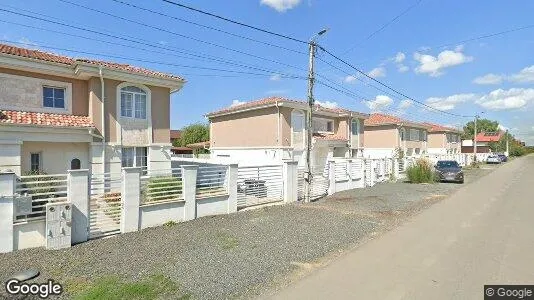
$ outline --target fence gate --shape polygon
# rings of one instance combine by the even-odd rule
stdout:
[[[238,208],[243,208],[256,205],[283,201],[283,165],[270,165],[268,166],[256,166],[238,167],[238,174],[237,187],[238,191],[237,198]]]
[[[90,191],[90,223],[89,238],[92,239],[120,233],[120,225],[122,205],[121,200],[121,173],[102,173],[100,174],[91,174]]]
[[[328,195],[329,183],[330,183],[328,165],[324,166],[312,166],[311,170],[312,174],[310,186],[310,200],[315,200]],[[301,201],[305,200],[306,190],[305,174],[307,171],[305,167],[298,167],[298,200]]]

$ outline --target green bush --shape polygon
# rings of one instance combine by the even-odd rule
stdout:
[[[431,183],[435,181],[435,177],[434,170],[432,163],[428,160],[424,159],[419,159],[412,165],[407,168],[406,172],[408,180],[412,183]]]
[[[181,197],[182,191],[182,183],[181,179],[177,177],[167,176],[162,176],[160,177],[151,177],[148,181],[145,188],[142,191],[142,198],[144,203],[159,201],[174,200]]]

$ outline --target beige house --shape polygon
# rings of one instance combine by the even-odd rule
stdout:
[[[298,160],[300,165],[304,165],[307,136],[306,123],[307,103],[278,97],[272,97],[229,107],[206,115],[210,123],[210,150],[213,157],[224,157],[241,162],[278,161],[284,159]],[[314,130],[313,134],[311,159],[313,165],[320,166],[325,165],[327,159],[333,157],[354,157],[362,154],[363,146],[363,121],[369,115],[340,108],[327,108],[316,104],[313,114]]]
[[[76,59],[38,51],[0,44],[0,170],[12,170],[19,174],[31,171],[41,171],[49,174],[62,173],[69,169],[87,168],[95,172],[120,172],[121,166],[135,166],[147,168],[170,168],[170,94],[181,89],[185,81],[179,77],[122,64],[83,59]]]
[[[427,137],[430,126],[424,124],[402,119],[398,117],[379,113],[372,113],[369,118],[365,120],[364,127],[364,156],[372,158],[398,157],[401,150],[405,157],[416,157],[427,153],[428,148]]]
[[[461,131],[453,128],[451,128],[437,124],[429,123],[424,123],[429,126],[430,126],[430,130],[428,132],[428,150],[427,148],[429,154],[457,154],[461,153]]]

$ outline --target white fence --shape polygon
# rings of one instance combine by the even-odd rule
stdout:
[[[325,196],[329,194],[329,189],[331,181],[330,172],[335,172],[335,168],[329,168],[329,164],[324,166],[312,166],[310,176],[307,176],[307,169],[303,167],[298,167],[298,199],[304,202],[306,195],[309,184],[310,195],[310,200],[315,200]]]
[[[263,204],[283,201],[284,180],[283,175],[283,165],[268,165],[266,166],[256,166],[238,167],[237,190],[237,202],[238,208],[248,207]]]
[[[120,233],[120,228],[122,204],[121,194],[122,182],[122,178],[121,173],[102,173],[100,174],[91,174],[89,189],[90,194],[89,207],[89,238],[97,238],[109,235]]]

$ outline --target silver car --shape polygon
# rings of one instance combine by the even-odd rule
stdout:
[[[497,155],[489,155],[486,161],[489,164],[500,164],[502,162],[501,158]]]

